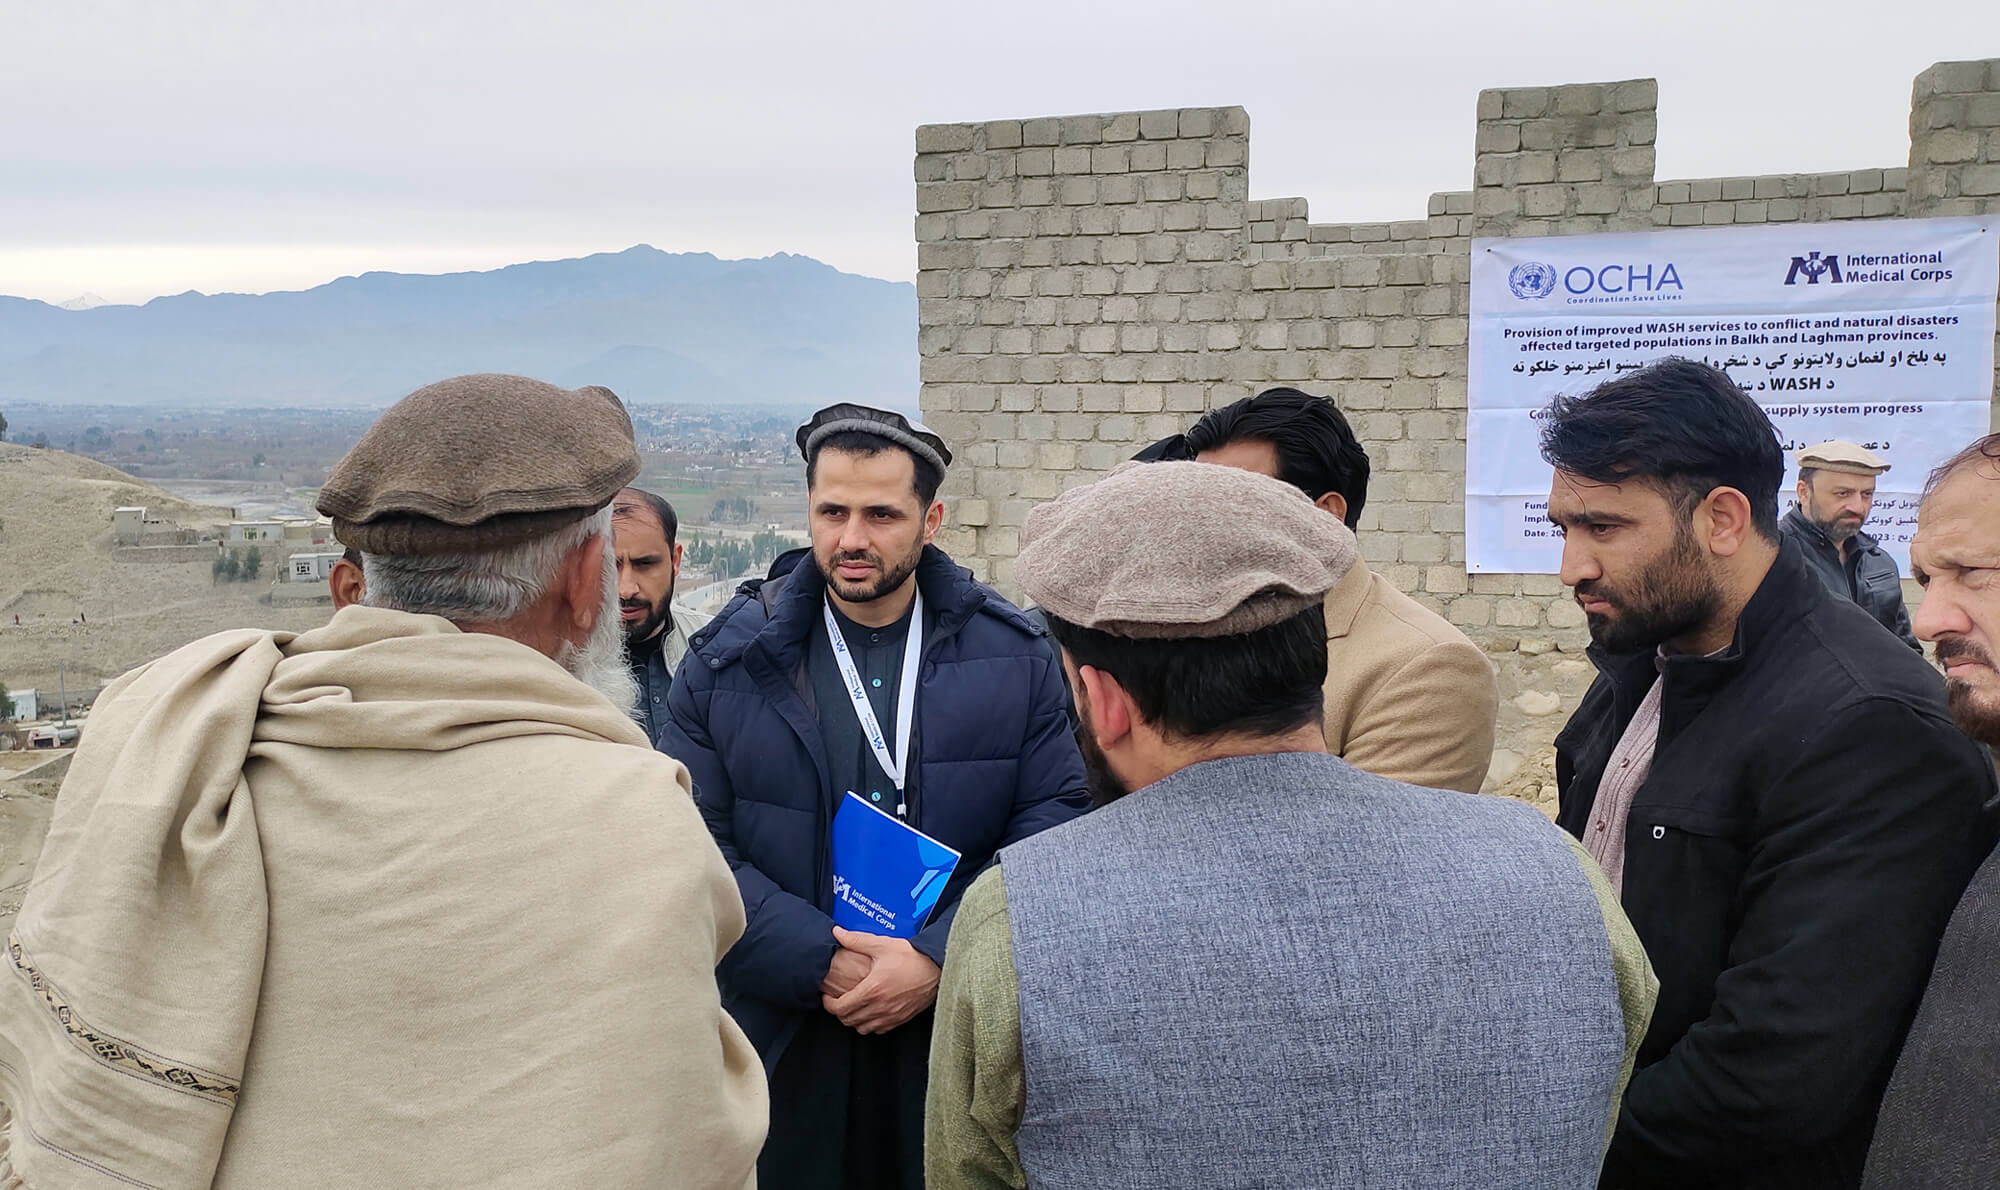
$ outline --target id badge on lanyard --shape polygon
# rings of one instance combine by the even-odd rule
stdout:
[[[899,819],[907,816],[906,771],[923,634],[923,603],[920,590],[914,593],[898,691],[895,752],[891,753],[861,677],[835,617],[830,597],[823,606],[824,625],[832,652],[858,722],[873,755],[897,790],[896,814]]]

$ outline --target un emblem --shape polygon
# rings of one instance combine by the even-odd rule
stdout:
[[[1509,287],[1516,297],[1524,299],[1538,299],[1546,297],[1553,292],[1556,285],[1556,272],[1552,266],[1538,262],[1527,262],[1515,266],[1510,272],[1508,278]]]

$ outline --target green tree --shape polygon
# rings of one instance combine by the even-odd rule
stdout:
[[[211,575],[212,585],[221,580],[226,570],[226,554],[219,550],[217,555],[212,564]]]
[[[4,442],[7,426],[7,421],[4,414],[0,414],[0,442]]]
[[[224,557],[222,571],[223,577],[228,581],[236,581],[240,573],[242,566],[241,551],[232,548]]]
[[[262,555],[260,547],[251,547],[245,555],[242,565],[242,577],[244,581],[253,581],[259,577],[262,567]]]

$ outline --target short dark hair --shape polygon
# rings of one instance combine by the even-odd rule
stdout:
[[[346,546],[343,551],[341,559],[358,568],[363,565],[362,559],[358,550],[351,546]]]
[[[1984,461],[2000,464],[2000,433],[1993,433],[1981,437],[1959,451],[1932,470],[1927,478],[1920,498],[1926,502],[1939,487],[1964,467]]]
[[[1184,434],[1186,458],[1245,439],[1269,442],[1276,450],[1280,479],[1296,487],[1314,501],[1329,492],[1337,492],[1346,500],[1345,524],[1352,530],[1358,523],[1366,498],[1371,461],[1343,415],[1331,398],[1309,394],[1293,387],[1278,387],[1209,412]]]
[[[1763,410],[1717,367],[1672,356],[1601,385],[1579,396],[1558,396],[1547,409],[1541,433],[1541,456],[1556,468],[1595,483],[1617,484],[1640,479],[1658,486],[1682,514],[1688,514],[1717,487],[1734,487],[1747,497],[1754,526],[1767,541],[1778,541],[1777,494],[1785,467],[1777,433]]]
[[[1244,634],[1209,638],[1136,639],[1085,628],[1048,613],[1048,629],[1077,667],[1090,666],[1112,675],[1131,696],[1146,721],[1169,734],[1186,740],[1226,734],[1279,736],[1321,719],[1328,659],[1324,607],[1318,603],[1273,625]]]
[[[635,487],[628,487],[621,490],[614,499],[614,518],[627,508],[642,506],[650,511],[657,519],[662,529],[667,545],[672,546],[676,543],[678,525],[676,512],[670,502],[655,493]]]
[[[900,444],[878,435],[856,430],[844,430],[829,435],[817,444],[807,462],[806,478],[809,490],[813,486],[818,458],[828,449],[870,458],[886,450],[900,451],[911,459],[913,464],[913,487],[921,506],[927,510],[933,502],[943,479],[942,473],[927,460]]]

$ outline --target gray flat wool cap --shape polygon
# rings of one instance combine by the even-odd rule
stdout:
[[[1122,464],[1102,480],[1076,488],[1032,510],[1026,518],[1015,573],[1025,593],[1046,611],[1072,624],[1130,638],[1182,638],[1238,635],[1273,625],[1321,601],[1357,561],[1356,539],[1339,519],[1320,509],[1292,485],[1242,469],[1188,461]]]
[[[630,419],[615,393],[598,385],[571,390],[521,376],[483,374],[455,377],[417,390],[386,411],[334,468],[317,499],[318,510],[332,519],[336,538],[365,554],[400,555],[482,552],[517,545],[573,523],[604,507],[641,470]]]

